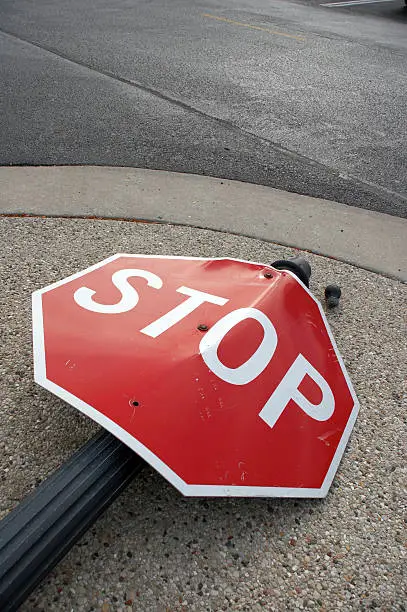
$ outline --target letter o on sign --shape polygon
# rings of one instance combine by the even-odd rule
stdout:
[[[266,368],[273,356],[278,342],[276,330],[267,316],[259,310],[254,308],[241,308],[231,312],[223,317],[206,333],[199,346],[200,352],[205,363],[211,371],[224,381],[236,385],[244,385],[255,379]],[[228,332],[239,323],[247,319],[252,319],[257,321],[262,325],[264,332],[264,336],[259,346],[253,354],[246,362],[235,368],[230,368],[224,365],[220,360],[217,353],[220,343]]]

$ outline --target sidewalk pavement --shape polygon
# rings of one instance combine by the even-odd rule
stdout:
[[[92,435],[97,426],[33,383],[31,337],[31,292],[118,252],[229,257],[269,262],[305,251],[312,267],[311,291],[322,301],[325,285],[338,282],[343,292],[340,308],[328,312],[328,319],[359,398],[361,409],[351,440],[326,500],[185,499],[151,469],[146,469],[33,594],[22,610],[126,611],[209,610],[356,610],[374,608],[400,611],[407,596],[405,575],[406,387],[407,220],[248,184],[196,176],[122,168],[0,168],[3,322],[0,373],[1,415],[0,448],[0,512],[2,516]],[[128,222],[138,218],[152,223]]]
[[[94,216],[100,218],[127,219],[142,219],[212,229],[255,238],[320,254],[392,277],[407,281],[407,220],[385,214],[251,184],[194,175],[131,168],[70,166],[66,167],[0,167],[1,202],[0,213],[82,217]]]

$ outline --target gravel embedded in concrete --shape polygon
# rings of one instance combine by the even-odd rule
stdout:
[[[406,285],[322,257],[307,255],[313,269],[311,289],[322,300],[325,284],[338,283],[342,288],[341,307],[327,315],[359,398],[361,410],[349,444],[327,499],[322,501],[229,499],[205,500],[184,498],[150,468],[143,472],[22,606],[22,610],[120,611],[241,610],[403,610],[407,599],[406,566],[406,441],[407,437],[406,366],[407,360],[405,319],[407,292]],[[267,263],[296,253],[292,250],[256,240],[190,228],[123,222],[50,219],[13,218],[0,220],[2,253],[2,331],[0,383],[1,404],[0,457],[0,507],[1,517],[88,438],[97,427],[72,408],[34,384],[32,377],[31,322],[31,292],[88,266],[116,252],[237,257]]]

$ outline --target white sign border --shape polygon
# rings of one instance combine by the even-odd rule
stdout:
[[[305,488],[246,486],[204,485],[188,484],[182,479],[157,456],[120,426],[88,404],[53,382],[47,379],[44,340],[42,301],[43,294],[97,269],[119,258],[174,259],[202,261],[233,261],[264,266],[268,265],[234,258],[213,258],[186,256],[174,256],[118,253],[88,268],[36,291],[32,295],[34,378],[35,382],[82,412],[110,432],[144,459],[185,496],[235,497],[283,497],[306,498],[322,498],[326,497],[350,436],[359,411],[359,403],[333,336],[325,314],[320,303],[303,283],[292,273],[286,270],[307,292],[317,305],[327,330],[338,361],[341,367],[354,402],[353,408],[327,473],[320,488]]]

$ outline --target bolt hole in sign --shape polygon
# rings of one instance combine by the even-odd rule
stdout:
[[[237,260],[118,254],[33,294],[34,380],[99,423],[139,454],[185,495],[210,496],[267,496],[324,497],[328,491],[358,413],[358,403],[320,304],[293,274],[256,263]]]

